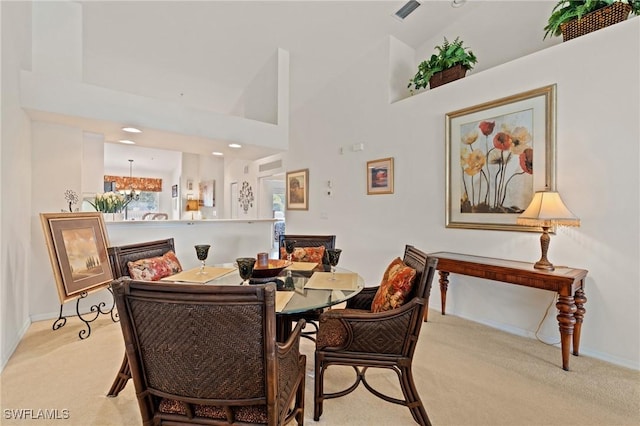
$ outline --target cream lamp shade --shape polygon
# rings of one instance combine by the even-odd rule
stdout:
[[[550,242],[549,229],[557,225],[566,226],[580,226],[580,221],[564,204],[558,192],[554,191],[537,191],[530,204],[524,212],[517,218],[516,223],[521,225],[536,226],[542,226],[543,232],[540,239],[541,243],[542,255],[541,259],[534,264],[534,268],[552,271],[556,268],[547,260],[547,253]]]
[[[189,199],[191,200],[187,200],[186,207],[186,211],[199,211],[199,201],[195,199]]]

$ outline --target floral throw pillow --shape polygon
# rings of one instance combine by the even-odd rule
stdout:
[[[322,263],[324,258],[325,248],[324,246],[318,246],[316,247],[295,247],[292,256],[292,261],[303,262]],[[281,246],[281,259],[287,259],[287,254],[285,248]]]
[[[381,283],[372,303],[371,308],[371,312],[381,312],[395,309],[403,304],[407,296],[411,291],[416,274],[416,270],[408,266],[398,257],[391,262],[384,273]]]
[[[128,267],[131,278],[135,280],[156,281],[164,277],[172,275],[182,271],[181,265],[174,252],[173,251],[169,251],[162,256],[151,258],[142,259],[132,262],[128,262]]]

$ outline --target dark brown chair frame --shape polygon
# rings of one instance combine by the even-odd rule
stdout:
[[[109,247],[108,252],[113,274],[115,279],[125,276],[129,276],[128,262],[148,258],[161,256],[170,251],[175,251],[174,241],[173,237],[168,239],[159,240],[148,242],[138,243],[120,246]]]
[[[282,248],[285,240],[296,240],[294,247],[316,247],[323,246],[327,249],[335,249],[336,235],[293,235],[281,234],[279,237],[279,246],[278,253],[280,258],[282,258]],[[318,309],[296,314],[291,314],[287,315],[287,321],[283,321],[286,327],[291,327],[291,324],[301,319],[305,320],[307,324],[312,326],[315,330],[303,332],[302,336],[310,340],[315,341],[312,336],[317,334],[319,318],[324,309]],[[328,255],[325,250],[322,263],[325,268],[329,265]]]
[[[128,262],[148,258],[161,256],[170,251],[175,251],[174,241],[173,237],[168,239],[110,247],[108,249],[108,253],[113,275],[115,279],[129,275]],[[115,397],[124,388],[131,377],[131,373],[127,357],[125,352],[122,364],[110,389],[106,395],[110,397]]]
[[[414,383],[412,371],[412,361],[424,316],[428,303],[432,280],[436,270],[437,259],[429,258],[426,254],[412,246],[406,245],[403,261],[417,271],[412,292],[402,306],[393,310],[379,313],[370,313],[370,307],[378,287],[368,287],[347,302],[347,309],[328,310],[321,315],[315,360],[314,420],[318,421],[323,411],[323,400],[345,396],[352,392],[362,383],[366,389],[383,400],[408,407],[415,421],[422,426],[431,424]],[[394,370],[399,378],[404,400],[391,397],[375,389],[366,381],[365,374],[368,368],[384,368]],[[330,365],[352,366],[356,372],[356,382],[345,390],[325,394],[323,387],[324,373]],[[335,346],[325,346],[330,340],[325,338],[325,330],[328,334],[337,333],[345,338]]]
[[[295,419],[300,426],[304,421],[304,403],[306,356],[299,353],[299,343],[303,322],[299,323],[285,344],[276,343],[275,285],[271,284],[248,286],[210,286],[134,281],[127,277],[111,282],[120,316],[122,330],[143,425],[176,424],[250,424],[283,425]],[[243,332],[227,333],[226,329],[232,325]]]
[[[279,237],[279,246],[278,253],[280,258],[282,258],[280,248],[284,246],[284,240],[296,240],[295,247],[316,247],[323,246],[327,249],[334,249],[335,247],[336,235],[293,235],[281,234]],[[328,256],[326,252],[323,258],[323,265],[329,265]]]

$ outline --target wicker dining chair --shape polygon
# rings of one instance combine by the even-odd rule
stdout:
[[[438,259],[429,258],[426,254],[412,246],[406,245],[403,261],[406,265],[416,270],[412,290],[406,298],[406,303],[394,309],[383,312],[371,313],[371,304],[379,287],[367,287],[347,302],[347,309],[335,309],[324,312],[321,316],[316,345],[315,360],[314,420],[318,421],[323,411],[323,400],[345,396],[357,388],[361,382],[373,394],[388,402],[403,405],[409,408],[414,419],[419,425],[427,425],[431,424],[414,383],[412,371],[412,362],[429,297],[431,286]],[[393,398],[375,389],[366,381],[365,374],[368,368],[384,368],[394,370],[398,376],[404,399]],[[323,381],[325,372],[331,365],[352,366],[356,373],[356,381],[348,388],[338,392],[324,393]]]
[[[335,249],[336,235],[307,235],[279,234],[279,250],[280,258],[286,258],[286,253],[283,253],[282,247],[284,247],[285,240],[295,240],[294,247],[316,247],[323,246],[327,249]],[[318,323],[320,316],[324,310],[322,309],[316,309],[296,314],[289,314],[287,317],[288,323],[291,324],[301,319],[305,320],[307,325],[311,325],[314,330],[302,332],[302,336],[310,340],[315,341],[314,335],[316,335],[318,330]],[[325,252],[322,261],[322,263],[325,268],[329,266],[328,254]]]
[[[161,256],[170,251],[175,251],[174,238],[137,243],[118,246],[113,246],[108,248],[108,255],[114,279],[122,277],[129,276],[128,262],[134,262],[141,259],[151,258]],[[125,353],[119,370],[106,396],[113,397],[117,396],[126,385],[131,376],[129,365],[126,353]]]
[[[299,340],[303,323],[298,324],[286,343],[276,343],[275,288],[273,284],[245,286],[209,286],[167,283],[153,283],[122,278],[111,283],[120,315],[120,321],[143,425],[176,424],[248,424],[283,425],[293,420],[299,425],[303,425],[306,357],[299,353]]]
[[[335,249],[336,235],[305,235],[283,234],[279,234],[279,250],[280,258],[286,258],[286,254],[283,255],[281,247],[284,247],[285,240],[294,240],[295,242],[294,247],[316,247],[323,246],[327,249]],[[326,250],[322,260],[322,265],[328,266],[329,262]]]

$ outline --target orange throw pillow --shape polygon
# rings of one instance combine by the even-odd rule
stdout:
[[[315,247],[295,247],[292,256],[292,261],[303,262],[322,263],[325,251],[325,246],[319,246]],[[285,248],[281,246],[281,259],[287,259],[287,254]]]
[[[173,251],[169,251],[162,256],[151,258],[141,259],[134,262],[128,262],[128,267],[131,278],[135,280],[156,281],[160,279],[177,273],[182,271],[181,265]]]
[[[391,310],[401,306],[404,302],[406,297],[411,291],[416,274],[416,270],[408,266],[398,257],[391,262],[387,268],[383,276],[382,281],[370,307],[372,312],[381,312]]]

